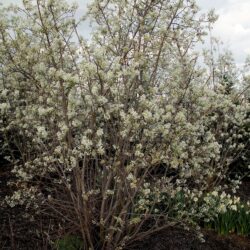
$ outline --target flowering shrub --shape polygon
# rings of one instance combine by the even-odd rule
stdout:
[[[1,10],[0,24],[1,94],[1,131],[3,135],[7,157],[13,163],[17,189],[5,201],[12,207],[18,204],[36,206],[38,213],[48,209],[51,216],[56,216],[70,225],[71,231],[80,232],[84,243],[84,249],[120,249],[145,236],[177,223],[191,223],[198,214],[194,204],[184,205],[183,199],[189,197],[203,197],[208,191],[229,189],[231,184],[227,182],[229,165],[246,150],[249,142],[239,140],[250,132],[241,128],[248,123],[249,103],[236,93],[234,97],[214,90],[206,83],[207,73],[196,64],[198,55],[193,49],[205,33],[207,23],[215,21],[213,13],[199,17],[196,1],[184,0],[177,1],[151,0],[147,1],[95,0],[89,6],[89,17],[94,23],[95,30],[90,41],[86,41],[80,34],[78,21],[73,17],[77,8],[58,0],[39,0],[35,1],[23,1],[23,9],[14,6]],[[235,104],[236,95],[241,105]]]

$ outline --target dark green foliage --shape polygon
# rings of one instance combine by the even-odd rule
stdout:
[[[83,242],[78,236],[68,235],[63,238],[56,241],[56,250],[79,250],[83,249]]]
[[[237,211],[229,210],[223,214],[219,214],[213,221],[206,223],[205,222],[205,227],[216,230],[219,234],[223,235],[227,235],[230,233],[236,233],[239,235],[246,236],[250,235],[250,215],[249,211],[246,206],[240,206],[239,204]]]

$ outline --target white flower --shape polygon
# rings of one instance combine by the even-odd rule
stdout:
[[[2,97],[6,97],[8,92],[8,90],[7,89],[3,89],[1,93]]]
[[[150,120],[152,118],[152,114],[149,110],[145,110],[143,113],[143,118],[144,116],[145,120]]]
[[[231,208],[232,210],[237,211],[237,206],[236,205],[232,205]]]
[[[198,202],[198,198],[196,197],[193,198],[194,202]]]
[[[114,190],[107,190],[106,193],[108,195],[114,195]]]
[[[83,136],[81,140],[81,145],[83,145],[86,149],[90,149],[91,148],[93,144],[92,141],[91,141],[85,136]]]
[[[220,197],[222,198],[220,199],[224,199],[226,197],[226,193],[224,191],[222,192]]]
[[[46,138],[48,136],[48,132],[46,131],[45,127],[41,126],[37,128],[38,136],[40,136],[42,138]]]
[[[97,136],[101,137],[103,134],[103,129],[99,128],[101,129],[98,129],[96,133],[97,135]]]
[[[128,177],[127,175],[127,180],[131,181],[132,180],[134,179],[134,175],[131,173],[129,173]]]
[[[7,103],[0,103],[0,110],[2,111],[6,111],[6,109],[7,109],[11,106]]]
[[[217,197],[218,196],[218,192],[217,191],[213,191],[212,194],[213,196]]]
[[[218,208],[218,211],[221,213],[225,213],[227,209],[226,208],[225,204],[220,204]]]

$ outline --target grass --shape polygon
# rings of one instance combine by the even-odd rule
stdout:
[[[81,239],[77,236],[72,235],[68,235],[62,238],[63,239],[58,239],[55,244],[55,249],[58,250],[82,250],[83,248],[83,243]]]

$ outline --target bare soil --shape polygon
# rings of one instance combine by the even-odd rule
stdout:
[[[134,246],[127,249],[128,250],[250,250],[250,238],[238,236],[237,235],[221,236],[217,235],[216,233],[212,231],[204,230],[203,233],[205,241],[203,244],[194,233],[191,233],[182,229],[174,228],[169,229],[155,235],[153,235],[142,242],[137,242]]]

